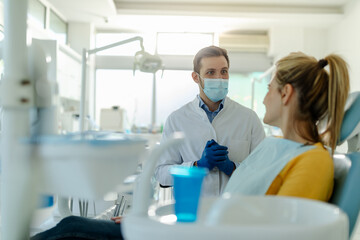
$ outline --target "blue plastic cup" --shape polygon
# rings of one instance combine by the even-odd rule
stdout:
[[[203,179],[209,171],[205,168],[193,167],[175,166],[170,169],[170,172],[173,177],[174,183],[175,212],[176,217],[178,222],[192,222],[196,221],[197,217],[197,212]]]

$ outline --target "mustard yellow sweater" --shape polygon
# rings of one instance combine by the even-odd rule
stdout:
[[[267,191],[266,195],[277,195],[301,197],[324,201],[328,201],[331,196],[333,188],[334,168],[332,159],[328,151],[323,146],[321,143],[315,143],[315,148],[304,153],[296,157],[289,162],[288,163],[277,176],[272,183]]]

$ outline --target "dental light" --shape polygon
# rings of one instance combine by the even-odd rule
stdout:
[[[144,51],[140,51],[135,54],[134,71],[134,73],[136,68],[143,72],[154,73],[163,68],[162,60],[161,60],[159,56],[155,55],[152,55]]]

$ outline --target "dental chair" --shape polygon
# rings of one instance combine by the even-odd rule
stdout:
[[[336,205],[340,208],[349,216],[349,237],[350,237],[354,229],[360,209],[360,134],[360,92],[354,92],[349,97],[341,129],[340,138],[338,144],[339,145],[347,141],[348,145],[348,154],[334,154],[334,159],[335,177],[333,194],[329,202]]]
[[[259,196],[225,195],[220,198],[203,198],[200,206],[198,219],[194,224],[177,223],[174,213],[173,203],[160,205],[151,205],[151,186],[150,181],[156,165],[156,161],[165,149],[182,143],[181,139],[169,139],[162,150],[155,148],[144,167],[135,192],[132,210],[123,220],[121,226],[122,232],[125,238],[130,240],[151,239],[162,239],[168,236],[175,240],[192,239],[206,239],[210,240],[225,239],[240,239],[257,240],[261,239],[282,240],[310,240],[329,239],[336,240],[348,240],[353,232],[360,206],[360,161],[359,144],[360,116],[360,93],[355,93],[350,95],[342,126],[339,144],[348,140],[349,144],[348,154],[336,154],[334,158],[335,172],[335,181],[334,192],[330,203],[301,198],[277,196]]]

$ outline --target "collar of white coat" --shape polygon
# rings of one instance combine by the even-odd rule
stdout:
[[[191,102],[191,106],[194,110],[194,111],[199,113],[202,117],[204,120],[208,120],[207,116],[205,112],[200,106],[200,101],[198,97],[194,97],[196,98]],[[226,97],[222,100],[223,106],[223,107],[221,111],[224,111],[230,107],[232,107],[231,106],[233,102],[230,98]]]
[[[198,93],[197,97],[199,101],[199,107],[202,108],[203,108],[203,105],[207,110],[209,113],[210,111],[208,107],[201,98],[199,94]],[[224,106],[225,98],[220,102],[220,103],[216,111],[214,112],[218,111],[219,112]]]

